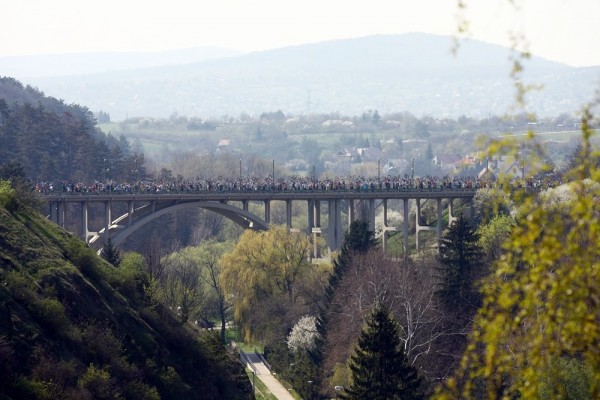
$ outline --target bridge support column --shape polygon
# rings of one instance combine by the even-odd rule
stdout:
[[[133,201],[129,201],[127,202],[128,206],[128,220],[127,225],[128,227],[132,226],[133,220],[133,215],[135,208],[135,202]]]
[[[56,201],[50,203],[49,211],[50,219],[53,222],[58,225],[61,225],[61,201]]]
[[[292,201],[293,200],[289,199],[287,200],[286,201],[286,224],[289,232],[290,231],[292,230]]]
[[[63,228],[65,228],[66,222],[66,213],[67,203],[65,202],[58,202],[57,204],[58,220],[58,224]]]
[[[409,199],[405,198],[403,200],[403,229],[404,237],[403,246],[404,254],[405,258],[408,255],[409,247]]]
[[[355,219],[355,203],[354,199],[348,199],[348,229],[352,223]]]
[[[442,223],[442,199],[438,197],[437,202],[437,223],[435,227],[434,226],[420,225],[421,206],[420,199],[416,199],[416,203],[417,207],[416,212],[416,249],[419,250],[419,233],[422,231],[431,231],[435,230],[437,233],[438,247],[441,241],[441,235],[442,231],[441,227]]]
[[[247,200],[242,200],[242,208],[244,211],[248,211],[249,209],[249,201]]]
[[[339,250],[341,248],[343,239],[341,224],[341,199],[333,199],[328,201],[328,216],[327,241],[330,252]]]
[[[82,200],[81,205],[81,236],[87,245],[88,241],[88,202]]]
[[[265,214],[265,218],[264,218],[267,224],[270,224],[270,200],[264,200]]]
[[[438,249],[440,248],[442,235],[442,199],[438,197],[437,202],[437,227],[438,245]]]
[[[388,208],[387,199],[382,200],[383,210],[383,216],[382,239],[382,243],[384,254],[386,254],[387,250],[387,236],[388,232],[397,231],[397,228],[394,226],[389,226],[388,223],[388,218],[387,214]]]
[[[312,236],[313,228],[315,227],[314,220],[314,204],[315,200],[310,199],[312,200],[307,200],[307,206],[308,210],[307,215],[308,220],[307,221],[307,225],[306,234],[310,236],[311,234]]]
[[[314,200],[312,209],[313,215],[314,225],[312,229],[313,243],[313,256],[316,258],[321,258],[320,248],[319,244],[319,240],[321,236],[322,231],[321,226],[321,204],[320,200]]]
[[[454,214],[452,213],[453,209],[453,199],[449,199],[448,202],[448,224],[449,226],[458,218],[452,215]]]
[[[420,223],[421,211],[421,199],[416,198],[416,205],[415,228],[416,248],[417,252],[420,248],[420,242],[419,238],[421,230],[422,231],[430,231],[434,229],[433,227],[425,225],[421,225]]]
[[[368,229],[369,231],[374,232],[375,230],[375,208],[376,210],[375,203],[375,199],[369,199],[368,204],[368,211],[367,215]]]
[[[418,251],[420,246],[419,239],[419,234],[421,230],[422,226],[420,224],[421,204],[420,199],[416,199],[416,206],[415,227],[415,232],[416,250]]]
[[[112,221],[111,208],[111,201],[105,201],[104,203],[105,207],[105,211],[104,232],[104,243],[107,243],[109,238],[109,234],[110,226]]]

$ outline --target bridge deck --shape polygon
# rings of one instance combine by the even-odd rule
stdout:
[[[316,200],[349,199],[359,200],[364,199],[376,199],[380,200],[389,199],[437,199],[472,198],[478,189],[423,189],[356,191],[342,191],[338,190],[318,191],[264,191],[257,192],[251,191],[229,192],[186,192],[164,193],[130,193],[126,192],[90,193],[55,193],[42,195],[42,200],[49,202],[58,201],[73,202],[90,201],[94,202],[113,201],[154,201],[158,200],[171,201],[238,201],[293,200]]]

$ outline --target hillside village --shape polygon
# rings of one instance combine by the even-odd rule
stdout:
[[[578,142],[573,137],[579,124],[575,118],[562,115],[555,118],[532,121],[531,117],[523,115],[496,117],[479,120],[463,117],[455,120],[426,117],[418,118],[407,113],[381,116],[377,111],[370,110],[359,116],[349,117],[337,115],[305,115],[297,117],[286,117],[281,111],[263,114],[256,119],[245,114],[237,118],[227,117],[220,121],[174,115],[168,119],[131,119],[117,123],[107,123],[100,125],[104,131],[115,136],[125,136],[143,150],[149,158],[161,159],[175,175],[188,175],[190,168],[171,162],[174,154],[182,152],[198,156],[224,157],[230,160],[230,171],[210,171],[210,164],[202,174],[206,176],[234,175],[254,176],[272,174],[275,168],[277,175],[297,175],[321,177],[407,175],[414,176],[437,175],[455,175],[476,177],[505,174],[521,177],[528,164],[527,157],[506,155],[489,160],[481,150],[483,144],[492,139],[506,138],[504,132],[516,132],[511,137],[517,141],[529,131],[539,133],[538,144],[545,149],[548,161],[559,167]],[[264,160],[272,160],[273,165],[256,165],[256,156]]]

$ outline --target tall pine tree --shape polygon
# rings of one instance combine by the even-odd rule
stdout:
[[[352,372],[352,385],[341,397],[350,400],[358,399],[387,400],[400,399],[404,400],[417,399],[422,399],[421,384],[422,378],[418,376],[417,370],[409,364],[402,345],[397,324],[383,306],[379,306],[373,311],[359,337],[357,346],[350,360],[350,368]]]
[[[451,310],[462,310],[464,306],[471,305],[477,307],[480,301],[480,297],[475,285],[475,281],[482,276],[482,251],[478,244],[478,236],[464,216],[460,215],[451,225],[448,231],[441,240],[439,277],[440,281],[437,293],[446,307]]]

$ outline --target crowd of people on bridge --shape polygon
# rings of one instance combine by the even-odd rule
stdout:
[[[474,177],[445,176],[441,177],[435,176],[413,177],[407,175],[401,176],[388,175],[379,177],[360,177],[356,176],[316,179],[312,177],[295,176],[275,178],[269,177],[227,178],[218,177],[213,179],[199,177],[191,179],[165,179],[143,180],[132,182],[117,182],[113,180],[95,181],[90,184],[70,181],[52,182],[38,182],[35,188],[37,192],[44,194],[64,193],[68,194],[143,193],[151,194],[170,193],[229,192],[286,191],[382,191],[415,190],[475,190],[493,185],[493,180]],[[536,188],[556,186],[563,183],[555,180],[543,179],[529,179],[525,180],[514,180],[512,184]]]

